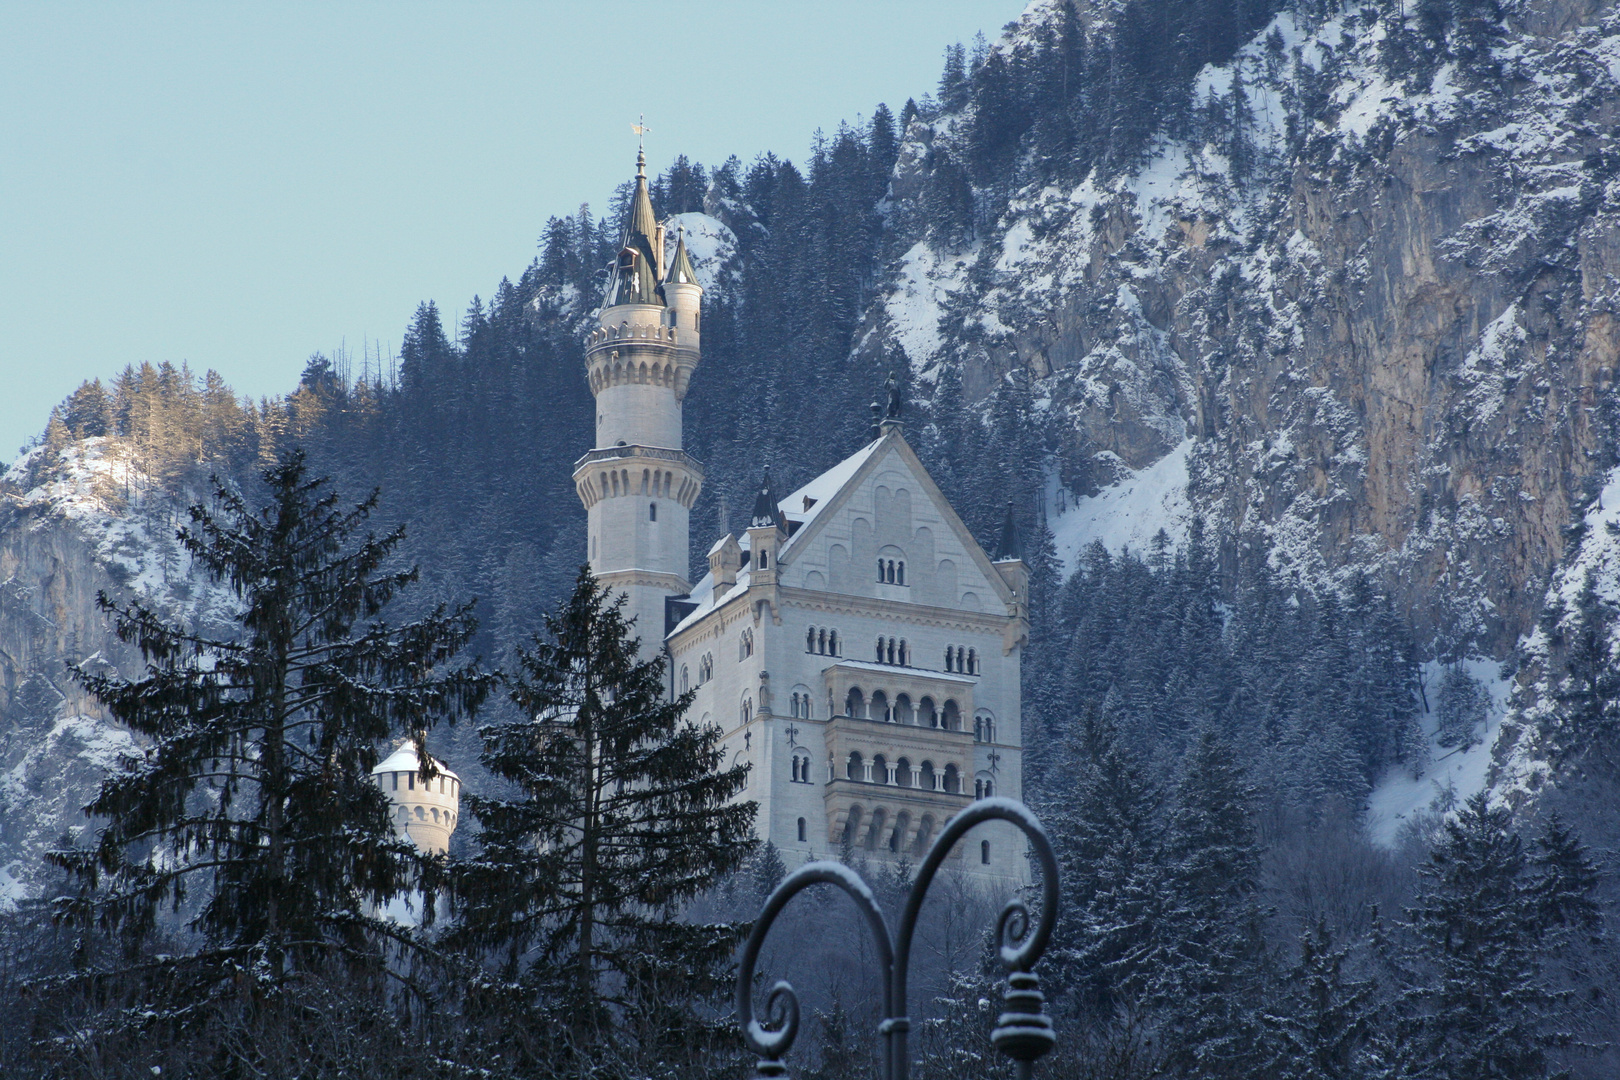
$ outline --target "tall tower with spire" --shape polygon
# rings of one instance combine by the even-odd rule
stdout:
[[[666,270],[664,228],[655,219],[647,184],[644,154],[638,151],[635,189],[618,254],[608,282],[598,327],[587,340],[587,376],[596,406],[595,447],[576,462],[573,478],[588,515],[588,550],[591,569],[604,584],[627,595],[627,614],[635,617],[644,658],[660,651],[665,624],[665,598],[688,594],[689,514],[704,479],[700,464],[682,450],[682,404],[700,357],[701,290],[680,236]]]

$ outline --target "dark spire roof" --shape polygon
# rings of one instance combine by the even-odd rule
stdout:
[[[1012,501],[1008,501],[1007,507],[1000,537],[997,547],[994,561],[1022,561],[1023,555],[1021,542],[1015,520]]]
[[[647,184],[644,154],[638,151],[635,189],[625,224],[621,246],[608,290],[607,306],[629,303],[661,304],[658,292],[662,270],[655,255],[654,238],[657,228]]]
[[[787,527],[771,485],[770,470],[766,465],[760,490],[750,519],[750,528],[774,526],[785,532]]]
[[[676,249],[671,261],[669,272],[665,279],[666,283],[687,284],[699,284],[697,277],[689,259],[684,243],[684,229],[678,237]]]

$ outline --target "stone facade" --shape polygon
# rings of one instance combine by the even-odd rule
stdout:
[[[1027,568],[1015,555],[992,562],[960,521],[907,444],[897,417],[884,423],[878,439],[781,501],[765,482],[745,535],[720,538],[709,551],[709,573],[693,587],[685,581],[690,509],[702,484],[702,468],[681,449],[681,405],[700,356],[701,291],[680,243],[666,261],[662,228],[655,226],[641,161],[629,219],[600,320],[587,345],[587,375],[597,407],[597,446],[578,461],[573,479],[588,513],[591,568],[602,581],[625,593],[647,657],[666,651],[674,695],[696,690],[691,716],[724,729],[728,760],[750,766],[748,786],[738,797],[759,803],[758,831],[792,863],[854,847],[873,860],[918,860],[948,819],[980,795],[1021,796],[1020,655],[1027,636]],[[1022,841],[1011,827],[986,825],[953,856],[953,864],[982,875],[1021,883],[1027,878]]]

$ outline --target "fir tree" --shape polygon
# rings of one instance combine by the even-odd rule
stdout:
[[[150,607],[98,597],[122,640],[139,647],[149,666],[141,679],[78,670],[79,681],[121,722],[150,742],[106,781],[86,812],[105,822],[92,848],[56,850],[50,857],[83,884],[62,912],[84,928],[114,934],[132,958],[163,926],[166,911],[183,908],[189,913],[181,955],[144,967],[115,965],[94,975],[145,997],[146,1023],[168,1024],[167,1038],[184,1039],[213,1011],[250,999],[272,1002],[289,983],[348,976],[379,980],[385,971],[385,944],[407,936],[376,908],[413,885],[426,862],[390,826],[387,799],[370,777],[382,739],[411,733],[425,762],[424,732],[474,712],[492,682],[471,663],[452,663],[475,629],[470,604],[395,627],[378,618],[398,592],[416,580],[416,569],[388,569],[403,532],[352,542],[377,504],[377,494],[347,510],[295,451],[264,475],[271,503],[258,513],[221,485],[214,510],[195,505],[178,537],[195,562],[232,591],[240,604],[235,635],[208,635],[166,621]]]
[[[509,1026],[514,1007],[531,1021],[541,1017],[569,1038],[547,1052],[604,1054],[620,1042],[607,1036],[618,1029],[645,1062],[701,1056],[722,1025],[694,1006],[727,990],[722,968],[737,940],[736,927],[684,925],[677,909],[744,864],[750,852],[755,803],[729,801],[745,783],[745,766],[725,768],[719,728],[700,728],[684,717],[693,693],[666,701],[664,659],[638,660],[636,638],[618,600],[583,567],[572,595],[545,622],[547,635],[522,652],[511,695],[520,717],[482,727],[482,762],[492,775],[511,785],[512,797],[467,796],[468,808],[481,825],[475,856],[452,865],[448,881],[460,918],[448,942],[493,969],[472,1009],[499,1031]]]
[[[1468,1080],[1507,1076],[1525,1078],[1552,1075],[1547,1051],[1562,1040],[1550,1023],[1553,1008],[1563,996],[1552,991],[1542,973],[1550,912],[1570,909],[1570,894],[1560,884],[1539,896],[1522,842],[1511,826],[1511,812],[1482,793],[1472,796],[1445,826],[1424,867],[1413,907],[1408,912],[1410,941],[1401,958],[1408,973],[1399,1036],[1399,1051],[1413,1075]]]

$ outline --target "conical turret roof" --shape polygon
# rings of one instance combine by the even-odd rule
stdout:
[[[657,228],[647,183],[644,154],[638,153],[635,187],[623,233],[620,250],[608,291],[607,306],[630,303],[658,304],[662,302],[658,294],[662,270],[655,254],[654,237]]]
[[[679,284],[699,284],[697,277],[689,259],[684,242],[684,231],[679,237],[665,282]]]
[[[772,488],[770,470],[766,465],[761,485],[751,517],[750,528],[773,526],[786,532],[786,522]]]

